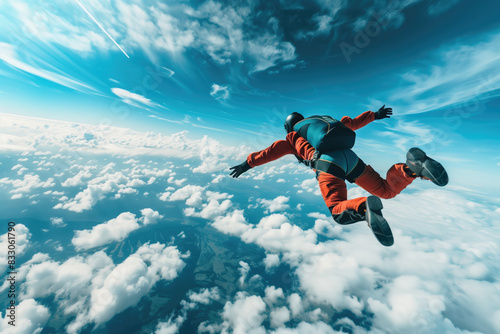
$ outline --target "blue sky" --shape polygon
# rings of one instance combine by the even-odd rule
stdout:
[[[394,117],[361,130],[356,150],[364,160],[378,168],[385,168],[404,156],[404,152],[411,146],[420,146],[441,160],[463,186],[491,187],[491,181],[484,178],[485,173],[497,175],[500,163],[498,126],[500,119],[498,114],[500,82],[500,24],[496,15],[500,6],[489,1],[367,1],[363,3],[343,1],[243,1],[238,3],[219,1],[71,1],[62,1],[5,1],[0,6],[0,67],[2,112],[94,124],[112,125],[168,133],[188,130],[193,139],[208,135],[225,143],[245,145],[251,150],[263,148],[284,135],[281,124],[288,113],[298,111],[306,115],[329,114],[335,117],[352,116],[385,104],[394,108]]]

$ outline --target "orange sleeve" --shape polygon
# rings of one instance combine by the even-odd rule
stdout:
[[[375,120],[375,113],[371,111],[367,111],[353,119],[347,116],[342,117],[341,122],[349,128],[354,131],[359,129],[372,122]]]
[[[277,159],[287,154],[295,154],[295,150],[289,142],[285,140],[280,140],[273,143],[272,145],[265,149],[257,152],[251,153],[247,158],[248,164],[252,167],[259,166]]]
[[[293,131],[287,135],[286,139],[291,146],[295,149],[293,153],[305,160],[312,159],[315,151],[314,147],[307,142],[307,140],[299,135],[297,132]]]

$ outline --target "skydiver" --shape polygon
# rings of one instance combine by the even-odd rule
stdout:
[[[366,220],[376,238],[385,246],[391,246],[394,242],[391,230],[381,211],[383,207],[380,198],[386,199],[393,198],[417,178],[431,181],[439,186],[445,186],[448,182],[448,176],[442,165],[426,155],[424,151],[418,148],[411,148],[406,155],[406,163],[396,163],[388,171],[384,180],[370,165],[366,165],[350,148],[333,150],[328,152],[318,152],[304,137],[311,138],[303,134],[299,134],[297,129],[302,123],[315,118],[325,118],[330,116],[313,116],[305,118],[299,113],[294,112],[286,118],[284,126],[287,133],[286,140],[278,140],[266,149],[249,154],[244,162],[231,168],[230,176],[236,178],[253,167],[259,166],[277,159],[288,154],[294,154],[298,160],[313,168],[315,172],[323,198],[334,220],[339,224],[346,225]],[[342,125],[353,131],[357,130],[374,121],[391,117],[393,108],[387,108],[383,105],[377,112],[367,111],[353,119],[344,115],[340,121]],[[347,191],[345,180],[354,183],[369,192],[372,196],[347,199]],[[319,163],[323,164],[320,168]]]

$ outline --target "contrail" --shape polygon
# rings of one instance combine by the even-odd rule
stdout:
[[[79,0],[75,0],[75,1],[89,16],[99,27],[114,43],[124,54],[127,58],[131,58],[128,55],[120,46],[109,34],[101,25],[86,8],[81,4]]]

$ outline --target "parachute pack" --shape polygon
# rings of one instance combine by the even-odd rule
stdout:
[[[349,149],[354,146],[355,140],[355,132],[339,121],[329,116],[312,116],[296,123],[294,126],[294,131],[307,140],[315,149],[314,156],[309,160],[297,159],[302,163],[316,170],[328,173],[338,177],[354,183],[354,179],[350,176],[357,175],[364,170],[364,164],[358,164],[359,158]]]
[[[329,116],[311,116],[295,124],[293,130],[299,133],[304,138],[319,152],[324,153],[335,150],[345,149],[349,149],[353,147],[355,142],[355,132],[347,127],[339,121]]]

